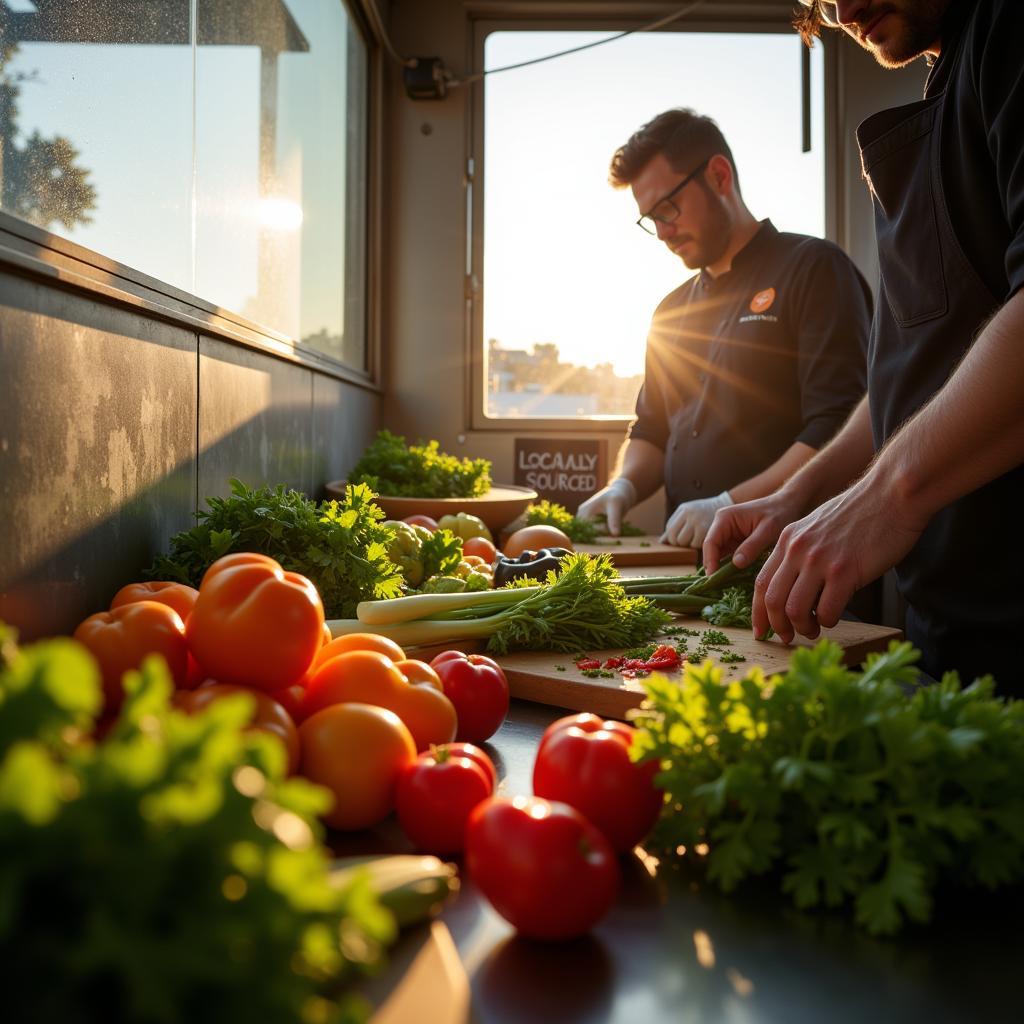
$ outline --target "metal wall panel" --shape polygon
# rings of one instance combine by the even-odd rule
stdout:
[[[380,399],[373,393],[351,387],[335,379],[318,374],[313,375],[313,498],[325,498],[324,487],[326,483],[344,478],[359,458],[376,433]]]
[[[70,631],[86,615],[105,607],[116,590],[145,569],[174,532],[191,526],[196,484],[196,334],[92,299],[0,273],[0,511],[4,520],[0,548],[0,618],[16,626],[26,639]]]
[[[310,494],[313,488],[313,436],[312,415],[313,371],[206,336],[200,336],[199,375],[199,442],[198,499],[201,508],[207,496],[224,496],[230,492],[230,478],[236,477],[249,486],[282,484]]]

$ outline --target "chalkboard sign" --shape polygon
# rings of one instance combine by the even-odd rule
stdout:
[[[515,443],[514,483],[537,491],[540,497],[563,505],[573,513],[582,502],[607,482],[607,443],[606,439],[584,440],[557,440],[516,438]]]

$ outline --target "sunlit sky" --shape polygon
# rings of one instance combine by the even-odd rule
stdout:
[[[686,105],[715,118],[734,152],[744,197],[755,218],[770,217],[778,229],[824,235],[823,47],[812,49],[812,152],[802,154],[800,43],[796,34],[709,34],[663,32],[632,35],[589,50],[533,66],[488,76],[485,90],[484,225],[484,338],[497,338],[505,348],[530,348],[537,342],[555,342],[564,360],[588,366],[609,360],[622,375],[642,372],[646,334],[653,309],[661,298],[692,274],[676,256],[634,224],[638,214],[629,190],[613,190],[606,180],[611,155],[639,126],[665,109]],[[499,67],[604,38],[613,33],[551,32],[498,32],[487,37],[484,67]]]
[[[756,217],[770,216],[780,229],[824,234],[822,47],[812,50],[813,151],[801,154],[800,43],[795,34],[702,34],[667,31],[637,34],[545,63],[489,76],[485,81],[484,224],[484,339],[495,337],[508,349],[554,341],[564,359],[584,366],[609,361],[624,375],[641,372],[647,325],[656,302],[691,274],[677,258],[634,225],[637,214],[630,192],[607,185],[609,157],[641,124],[668,107],[691,106],[716,118],[733,148],[746,201]],[[259,254],[267,261],[267,236],[260,234],[258,47],[199,46],[192,106],[193,56],[189,46],[23,43],[9,68],[28,75],[18,100],[20,140],[33,131],[70,138],[99,195],[92,223],[57,231],[98,252],[289,334],[341,331],[344,263],[345,39],[348,21],[342,5],[315,0],[288,0],[288,7],[311,45],[309,52],[280,55],[277,106],[277,171],[280,190],[302,206],[303,220],[275,236],[272,274],[259,275]],[[495,68],[608,37],[613,33],[501,31],[487,37],[484,66]]]

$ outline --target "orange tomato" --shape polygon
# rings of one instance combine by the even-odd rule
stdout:
[[[119,590],[110,604],[111,609],[142,600],[150,600],[167,605],[175,610],[185,623],[192,611],[199,592],[194,588],[184,584],[168,581],[130,583]]]
[[[433,687],[443,694],[443,687],[439,675],[428,663],[417,660],[401,660],[395,662],[395,667],[403,674],[410,684],[417,685],[425,684]]]
[[[346,634],[333,639],[324,645],[317,653],[314,661],[313,670],[337,655],[357,650],[377,651],[393,661],[405,660],[405,653],[397,643],[386,637],[367,632]]]
[[[122,676],[125,672],[137,668],[147,655],[154,653],[163,655],[176,687],[185,681],[188,669],[188,653],[183,622],[179,614],[166,604],[145,600],[122,605],[109,611],[94,614],[78,625],[73,636],[95,656],[101,670],[106,711],[115,712],[123,700]]]
[[[502,550],[506,557],[515,558],[526,550],[539,550],[543,548],[557,547],[574,550],[572,542],[568,536],[560,530],[552,526],[538,524],[525,527],[514,532],[504,544]]]
[[[185,628],[190,651],[207,674],[220,681],[270,691],[292,685],[303,677],[321,646],[324,617],[322,602],[312,582],[298,574],[285,572],[277,562],[266,556],[250,553],[232,553],[218,560],[207,570],[200,587],[198,599]]]
[[[265,732],[280,739],[286,751],[288,764],[287,772],[292,775],[298,768],[300,751],[298,730],[295,723],[285,708],[276,700],[264,692],[248,688],[212,682],[193,691],[179,693],[175,698],[175,704],[189,714],[197,713],[212,703],[229,695],[245,693],[254,699],[255,705],[249,728],[255,731]]]
[[[299,728],[301,751],[301,774],[311,781],[326,787],[335,795],[334,807],[323,818],[334,829],[353,830],[371,827],[385,818],[394,808],[397,784],[400,776],[416,760],[416,748],[409,730],[395,713],[386,709],[361,703],[333,704],[310,716]]]
[[[355,650],[337,656],[324,663],[314,674],[308,683],[303,708],[307,717],[333,704],[355,702],[375,705],[389,709],[399,716],[411,733],[417,749],[425,750],[432,744],[450,742],[455,736],[457,721],[454,706],[429,675],[416,667],[408,670],[417,679],[411,680],[387,657],[375,651]]]
[[[482,537],[472,537],[463,541],[462,546],[463,556],[475,556],[481,558],[488,566],[494,562],[497,556],[497,551],[495,545],[490,541]]]

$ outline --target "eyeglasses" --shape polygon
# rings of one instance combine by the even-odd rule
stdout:
[[[640,217],[635,223],[650,235],[657,235],[657,223],[670,224],[678,218],[680,211],[672,199],[704,169],[712,157],[708,157],[667,194],[658,201],[652,210]]]
[[[798,0],[802,5],[812,9],[816,7],[823,22],[830,27],[839,27],[840,24],[837,7],[835,0]]]

